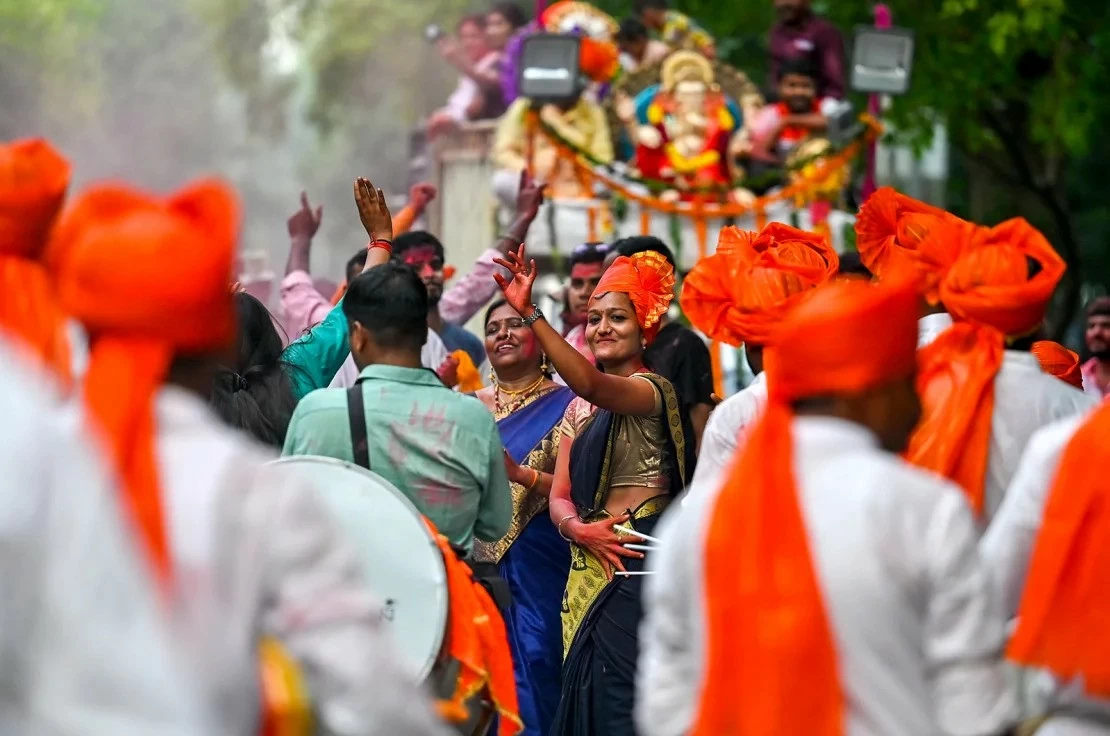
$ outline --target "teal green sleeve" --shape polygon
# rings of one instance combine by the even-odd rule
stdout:
[[[347,320],[342,312],[342,299],[328,314],[323,321],[288,346],[281,357],[286,366],[295,397],[298,401],[315,389],[328,387],[350,353]]]
[[[485,483],[474,528],[474,535],[477,539],[488,542],[494,542],[501,539],[508,531],[512,518],[512,497],[504,459],[504,451],[500,435],[492,416],[487,414],[485,418],[489,425],[488,440],[488,461]]]

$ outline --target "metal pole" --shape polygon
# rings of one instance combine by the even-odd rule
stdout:
[[[876,178],[876,162],[877,140],[873,140],[867,145],[866,154],[866,171],[862,191],[862,196],[865,201],[877,189]],[[892,12],[888,5],[878,3],[873,8],[875,29],[889,29],[893,26]],[[868,110],[871,116],[878,120],[881,115],[881,96],[873,93],[869,95]]]

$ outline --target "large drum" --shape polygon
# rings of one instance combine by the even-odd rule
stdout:
[[[443,558],[418,510],[397,488],[373,472],[336,459],[304,455],[273,461],[285,470],[295,473],[313,486],[354,544],[370,587],[384,604],[384,618],[393,635],[396,651],[420,680],[428,678],[439,657],[444,640],[448,618],[448,591]]]

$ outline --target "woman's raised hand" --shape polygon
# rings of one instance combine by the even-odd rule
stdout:
[[[504,258],[498,258],[494,261],[509,271],[511,277],[507,280],[501,273],[495,273],[494,278],[504,294],[506,301],[523,317],[529,316],[532,311],[532,288],[538,274],[535,259],[525,262],[525,247],[522,243],[516,252],[509,251]]]
[[[372,240],[379,239],[392,241],[393,237],[392,219],[382,189],[376,189],[370,181],[360,177],[354,181],[354,197],[361,221],[368,235]]]

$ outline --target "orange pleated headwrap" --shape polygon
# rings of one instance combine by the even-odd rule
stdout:
[[[100,431],[123,481],[126,499],[158,573],[166,580],[172,571],[164,526],[154,446],[153,399],[176,353],[200,353],[226,346],[236,331],[233,296],[229,288],[238,224],[238,209],[235,195],[219,182],[199,182],[163,200],[122,186],[103,185],[89,190],[76,199],[58,223],[47,254],[48,263],[57,274],[57,292],[61,305],[85,326],[90,336],[90,361],[83,388],[90,416]]]
[[[1110,546],[1105,542],[1110,536],[1110,481],[1104,471],[1110,461],[1106,439],[1110,434],[1110,403],[1105,403],[1078,428],[1061,456],[1059,467],[1048,495],[1041,528],[1036,539],[1018,615],[1018,625],[1008,647],[1008,657],[1024,666],[1047,669],[1064,682],[1081,675],[1086,693],[1101,698],[1110,698],[1110,639],[1104,634],[1110,615]]]
[[[12,335],[64,381],[68,381],[70,374],[69,352],[65,329],[65,318],[56,301],[47,271],[39,261],[51,227],[62,204],[70,177],[70,166],[45,140],[36,139],[18,141],[0,146],[0,329]]]
[[[859,393],[913,375],[919,298],[910,284],[872,285],[857,281],[842,281],[815,290],[787,315],[766,354],[769,402],[759,423],[740,450],[722,489],[709,524],[705,552],[708,631],[708,663],[694,735],[699,736],[730,734],[806,734],[810,736],[836,736],[844,732],[844,697],[834,639],[827,616],[799,502],[794,471],[791,401],[809,397]]]
[[[746,342],[762,345],[768,344],[772,330],[807,290],[828,281],[837,271],[839,264],[837,255],[824,236],[774,222],[758,233],[742,231],[733,226],[721,231],[716,252],[698,262],[684,280],[680,301],[684,313],[693,325],[711,338],[736,346]]]
[[[1064,264],[1042,235],[1022,219],[1013,219],[993,228],[968,227],[947,230],[960,254],[939,285],[941,300],[958,322],[919,352],[918,388],[923,408],[923,417],[912,439],[906,457],[915,464],[952,479],[962,487],[977,515],[984,509],[994,379],[1002,363],[1006,338],[1027,335],[1041,326],[1050,297],[1064,270]],[[1041,271],[1029,278],[1029,260],[1037,263]]]
[[[1080,358],[1076,353],[1053,341],[1043,340],[1034,343],[1031,351],[1038,360],[1043,371],[1079,389],[1083,388]]]
[[[634,254],[630,257],[622,256],[617,258],[604,273],[594,291],[594,298],[612,292],[627,294],[633,305],[638,322],[645,339],[650,343],[658,332],[661,318],[667,311],[674,295],[675,276],[673,268],[660,253],[648,251]]]
[[[952,235],[952,229],[968,228],[973,226],[940,209],[902,194],[889,187],[883,187],[876,191],[861,207],[855,223],[857,249],[864,264],[880,279],[898,274],[916,279],[918,289],[928,303],[935,305],[939,302],[938,284],[958,256],[960,240]]]

